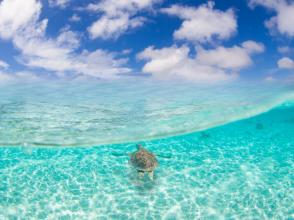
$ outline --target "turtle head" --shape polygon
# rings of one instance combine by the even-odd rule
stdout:
[[[143,148],[141,144],[137,144],[137,149],[139,150]]]

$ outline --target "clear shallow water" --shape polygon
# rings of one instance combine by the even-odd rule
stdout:
[[[162,138],[206,129],[236,120],[253,116],[266,111],[289,100],[294,100],[294,93],[293,86],[285,85],[246,83],[238,83],[227,85],[211,85],[207,86],[183,83],[161,82],[155,82],[140,79],[138,80],[84,83],[86,82],[42,83],[28,84],[0,85],[0,146],[93,146],[102,144],[121,143]]]
[[[285,107],[275,109],[262,115],[205,131],[186,135],[141,143],[159,156],[160,167],[156,170],[154,182],[138,179],[134,170],[129,166],[127,153],[135,150],[135,144],[103,145],[98,147],[80,148],[41,148],[13,147],[0,148],[0,219],[14,219],[18,217],[22,219],[58,219],[202,219],[294,219],[294,213],[294,111],[294,107]]]
[[[11,85],[0,88],[0,219],[108,219],[294,219],[294,111],[292,87],[288,86],[241,84],[233,86],[201,87],[184,84],[151,84],[147,81],[137,83],[97,84],[21,85]],[[157,138],[157,140],[139,141],[146,147],[158,155],[160,166],[156,171],[154,181],[138,179],[136,173],[128,163],[128,153],[135,150],[135,140],[144,140]],[[221,126],[213,127],[241,118],[249,118]],[[210,129],[179,136],[174,135],[209,128]],[[272,110],[258,116],[250,117],[272,108]],[[122,144],[108,144],[120,141]],[[60,146],[72,146],[66,148]]]

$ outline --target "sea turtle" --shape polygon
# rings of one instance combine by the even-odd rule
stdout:
[[[135,153],[130,154],[130,163],[136,168],[138,173],[140,177],[144,177],[144,174],[147,173],[150,179],[153,180],[153,173],[154,169],[158,166],[158,162],[155,155],[144,148],[140,145],[137,146],[137,151],[133,152]]]

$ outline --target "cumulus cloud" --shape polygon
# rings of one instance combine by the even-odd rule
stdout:
[[[70,17],[69,21],[74,22],[78,22],[82,19],[81,18],[79,15],[75,14],[73,14],[72,17]]]
[[[294,69],[294,62],[291,58],[287,57],[285,57],[281,58],[278,62],[278,67],[282,69]]]
[[[130,69],[122,67],[128,61],[125,59],[119,59],[115,53],[111,53],[100,49],[91,52],[86,50],[84,50],[80,53],[75,52],[75,49],[79,47],[79,41],[77,36],[74,32],[66,30],[61,32],[59,36],[55,39],[46,39],[38,37],[32,37],[24,38],[23,36],[14,38],[14,43],[19,50],[21,50],[22,54],[19,58],[19,61],[23,64],[30,67],[37,67],[56,72],[69,72],[77,74],[84,74],[104,78],[111,78],[116,77],[116,74],[130,72]]]
[[[198,46],[196,56],[192,56],[189,47],[185,46],[178,47],[174,45],[175,46],[160,49],[156,49],[153,47],[149,47],[137,55],[138,59],[145,60],[147,61],[143,68],[143,72],[150,73],[155,77],[164,79],[168,78],[182,78],[197,81],[228,81],[236,78],[239,70],[252,64],[253,62],[250,56],[254,53],[258,53],[264,51],[263,45],[252,41],[248,41],[239,46],[235,46],[231,48],[219,47],[210,50],[206,50]]]
[[[28,0],[24,1],[18,0],[5,0],[0,2],[0,37],[4,39],[8,39],[12,37],[14,35],[20,32],[24,29],[31,23],[34,23],[38,18],[40,14],[41,10],[41,5],[39,1],[35,0]]]
[[[293,52],[294,50],[294,48],[292,48],[288,46],[280,46],[282,47],[278,47],[278,52],[284,54],[288,54]]]
[[[76,52],[80,45],[79,35],[67,28],[61,30],[57,38],[46,38],[46,32],[48,21],[47,19],[39,20],[39,16],[41,11],[41,5],[39,1],[33,0],[28,0],[24,1],[20,0],[3,0],[0,5],[0,38],[11,40],[16,49],[20,50],[20,54],[16,59],[25,66],[40,68],[61,74],[69,71],[72,74],[84,74],[104,78],[111,78],[116,77],[117,74],[130,72],[130,69],[123,67],[126,63],[126,59],[118,57],[118,54],[109,52],[99,49],[92,51],[83,50],[82,52]],[[27,16],[20,16],[24,20],[19,20],[19,15],[23,14]],[[8,14],[7,9],[11,9]]]
[[[71,31],[67,26],[67,28],[63,28],[58,36],[56,40],[57,40],[57,44],[61,46],[61,45],[65,47],[74,48],[78,48],[80,45],[80,39],[79,35],[75,32]]]
[[[190,49],[186,46],[179,47],[173,46],[168,48],[156,49],[152,47],[149,47],[139,54],[137,58],[148,61],[143,68],[143,72],[150,73],[155,77],[161,79],[185,79],[199,81],[211,81],[209,80],[218,81],[225,81],[233,78],[234,77],[233,73],[232,75],[226,74],[223,70],[207,65],[201,65],[198,61],[194,59],[189,57]]]
[[[21,82],[21,83],[34,81],[39,80],[43,79],[41,78],[36,74],[31,72],[29,72],[24,71],[12,73],[0,71],[0,85],[1,83],[14,82]]]
[[[66,72],[73,73],[77,75],[82,74],[91,76],[99,78],[118,78],[117,74],[130,72],[130,69],[122,67],[121,66],[125,64],[127,60],[125,59],[117,59],[115,55],[107,52],[103,50],[98,49],[90,53],[87,49],[80,54],[68,54],[64,57],[59,55],[58,57],[52,57],[24,56],[20,58],[24,65],[32,67],[37,67],[56,72],[61,76]]]
[[[87,6],[87,9],[91,11],[95,11],[102,12],[110,16],[117,16],[121,14],[122,13],[127,12],[131,14],[134,14],[141,10],[145,9],[150,8],[156,3],[160,2],[162,0],[125,0],[121,1],[113,0],[102,0],[95,4],[92,3]]]
[[[248,40],[250,41],[246,41],[242,43],[242,47],[249,53],[259,53],[264,52],[265,48],[263,44],[262,43],[258,43],[254,41]]]
[[[253,62],[251,58],[251,55],[255,53],[260,53],[264,51],[264,47],[263,44],[257,43],[253,41],[246,41],[240,46],[235,46],[230,48],[226,48],[222,46],[220,46],[214,49],[208,50],[201,49],[199,50],[197,55],[197,59],[200,63],[212,66],[215,66],[219,68],[236,70],[252,65]]]
[[[102,0],[95,4],[92,3],[88,5],[86,9],[92,12],[96,12],[103,15],[88,28],[91,38],[96,39],[94,38],[111,39],[116,39],[124,33],[129,30],[143,25],[146,20],[144,17],[136,15],[139,12],[151,8],[154,4],[159,2],[162,0],[126,0],[122,1],[112,0]]]
[[[91,36],[91,38],[96,38],[109,39],[111,38],[116,39],[129,29],[132,28],[138,27],[143,25],[144,21],[143,17],[130,18],[128,14],[123,14],[122,16],[110,18],[106,16],[101,17],[100,19],[95,22],[90,26],[88,30]]]
[[[49,6],[52,7],[58,7],[63,8],[67,6],[69,4],[70,0],[49,0]]]
[[[178,5],[174,5],[169,8],[162,9],[162,12],[171,15],[176,16],[182,19],[183,21],[179,29],[174,32],[174,38],[179,39],[189,40],[190,41],[203,43],[204,42],[209,42],[214,39],[221,39],[219,40],[227,39],[235,33],[237,29],[237,23],[235,15],[232,9],[225,11],[221,11],[214,8],[214,2],[208,2],[208,4],[204,4],[197,7],[187,7]]]
[[[250,6],[253,7],[260,5],[276,12],[276,16],[274,16],[265,22],[266,27],[268,27],[272,32],[276,32],[277,31],[280,33],[290,37],[294,37],[294,3],[293,1],[279,0],[250,0],[249,3]]]
[[[6,61],[0,60],[0,69],[3,68],[3,69],[7,69],[9,66],[10,65],[5,62]]]
[[[267,76],[263,79],[267,82],[272,82],[276,80],[273,76]]]

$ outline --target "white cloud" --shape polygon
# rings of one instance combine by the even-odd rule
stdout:
[[[282,47],[278,47],[278,52],[284,54],[288,54],[293,52],[294,50],[294,49],[288,46],[280,46]]]
[[[272,82],[276,80],[273,76],[266,76],[264,80],[267,82]]]
[[[153,47],[148,47],[142,52],[138,54],[138,59],[145,60],[147,61],[143,68],[143,72],[150,73],[155,77],[163,79],[177,78],[198,81],[227,81],[237,78],[237,71],[252,64],[252,61],[250,55],[254,53],[262,51],[263,46],[252,41],[247,41],[242,44],[242,46],[236,46],[229,48],[219,47],[215,49],[207,50],[200,48],[197,49],[197,54],[195,57],[191,56],[190,49],[186,46],[179,47],[175,46],[160,49],[156,49]]]
[[[91,38],[113,39],[117,38],[129,30],[143,25],[146,20],[145,18],[137,15],[138,12],[144,10],[149,9],[156,3],[162,0],[126,0],[122,1],[112,0],[102,0],[95,4],[90,4],[87,6],[87,10],[101,14],[100,18],[96,21],[88,28]]]
[[[211,67],[211,66],[199,64],[197,60],[189,57],[190,49],[186,46],[179,47],[173,46],[174,47],[159,49],[154,49],[152,46],[146,49],[138,55],[138,59],[147,60],[147,62],[143,68],[143,72],[150,73],[155,77],[161,79],[185,79],[199,81],[226,81],[233,78],[233,75],[226,74],[223,70]]]
[[[277,5],[281,4],[279,3],[285,0],[280,1],[282,0],[249,0],[249,5],[252,9],[253,8],[257,5],[263,5],[264,7],[271,8],[275,8],[279,6]]]
[[[265,48],[263,44],[262,43],[258,43],[254,41],[248,40],[250,41],[247,41],[243,42],[241,46],[249,53],[259,53],[264,52]]]
[[[6,61],[0,60],[0,69],[3,68],[3,69],[7,69],[9,66],[10,65],[5,62]]]
[[[69,21],[73,22],[77,22],[81,21],[81,17],[76,14],[73,14],[72,17],[70,17]]]
[[[177,39],[183,39],[188,40],[194,42],[198,42],[202,43],[205,42],[209,42],[215,38],[220,40],[227,39],[235,33],[237,29],[237,23],[234,12],[230,9],[224,12],[216,9],[214,9],[214,2],[208,2],[208,4],[203,4],[196,8],[194,7],[189,7],[174,5],[169,8],[162,9],[162,12],[172,15],[177,16],[184,20],[180,28],[174,32],[174,37]]]
[[[0,83],[10,81],[12,78],[13,77],[9,74],[4,73],[0,72]]]
[[[266,26],[267,27],[273,32],[277,31],[285,35],[290,37],[294,37],[294,3],[293,1],[279,0],[250,0],[248,4],[252,7],[259,5],[263,6],[271,10],[273,10],[278,14],[265,22]]]
[[[0,38],[11,39],[13,44],[20,54],[17,58],[18,61],[24,65],[34,68],[40,68],[51,71],[61,75],[68,72],[74,75],[84,74],[102,78],[111,78],[116,77],[117,74],[130,72],[130,69],[123,67],[127,61],[126,59],[120,58],[118,54],[109,52],[99,49],[92,51],[92,52],[85,50],[81,52],[76,52],[80,45],[80,39],[78,34],[66,28],[61,30],[61,31],[57,38],[46,38],[46,31],[48,20],[46,19],[39,21],[41,6],[40,1],[30,0],[25,1],[19,0],[3,0],[0,5]],[[20,21],[18,15],[23,13],[27,16],[19,16],[26,19]],[[31,12],[23,12],[25,8]],[[11,9],[9,13],[5,10]],[[27,3],[30,7],[26,7]]]
[[[86,50],[79,54],[68,54],[64,57],[60,56],[56,57],[46,57],[28,56],[22,57],[22,62],[26,65],[32,67],[37,67],[42,68],[56,72],[62,76],[66,72],[73,73],[76,75],[82,74],[91,76],[99,78],[116,78],[117,74],[130,72],[130,69],[122,67],[127,61],[124,59],[117,59],[114,54],[98,49],[98,50],[91,52]]]
[[[25,65],[31,67],[37,67],[56,72],[70,72],[74,74],[84,74],[102,78],[111,78],[116,77],[116,74],[130,72],[130,69],[121,67],[126,64],[126,60],[117,58],[116,54],[99,49],[92,52],[85,50],[81,53],[76,53],[75,50],[79,45],[79,41],[76,34],[71,31],[64,31],[55,39],[47,39],[35,37],[31,38],[15,37],[14,43],[18,49],[22,51],[22,56],[19,57],[19,61]]]
[[[123,0],[119,1],[115,0],[100,0],[102,1],[98,1],[98,3],[94,4],[89,4],[87,7],[88,10],[93,11],[103,12],[108,15],[111,16],[117,16],[122,13],[127,12],[134,15],[135,14],[139,11],[145,9],[151,8],[154,4],[159,2],[162,0]]]
[[[1,83],[14,82],[21,82],[21,83],[34,81],[39,80],[41,80],[41,78],[37,75],[33,73],[29,72],[17,72],[13,73],[3,72],[0,71],[0,85]]]
[[[56,40],[57,40],[57,44],[61,45],[60,46],[72,48],[78,48],[80,45],[80,40],[79,35],[75,32],[69,30],[69,28],[66,28],[62,29],[59,35]]]
[[[253,63],[251,56],[254,53],[259,53],[264,51],[264,46],[253,41],[246,41],[240,46],[235,46],[230,48],[226,48],[221,46],[214,49],[208,50],[201,49],[199,50],[197,55],[197,59],[200,63],[208,65],[215,66],[219,68],[230,69],[236,70],[249,66]]]
[[[52,7],[58,7],[63,8],[67,6],[69,4],[70,0],[49,0],[49,6]]]
[[[294,61],[288,57],[285,57],[281,58],[278,62],[278,67],[282,69],[294,69]]]
[[[38,18],[40,14],[41,10],[41,5],[39,1],[35,0],[25,0],[27,1],[19,0],[5,0],[0,2],[0,37],[5,39],[9,39],[10,38],[14,35],[21,31],[30,23],[34,23]]]
[[[95,22],[90,26],[88,30],[90,34],[91,38],[95,39],[96,38],[108,39],[111,38],[115,39],[117,38],[127,31],[128,29],[138,27],[143,25],[144,21],[145,20],[141,17],[130,18],[128,14],[123,14],[125,15],[121,15],[118,17],[114,17],[110,18],[106,16],[101,17],[100,19]]]

